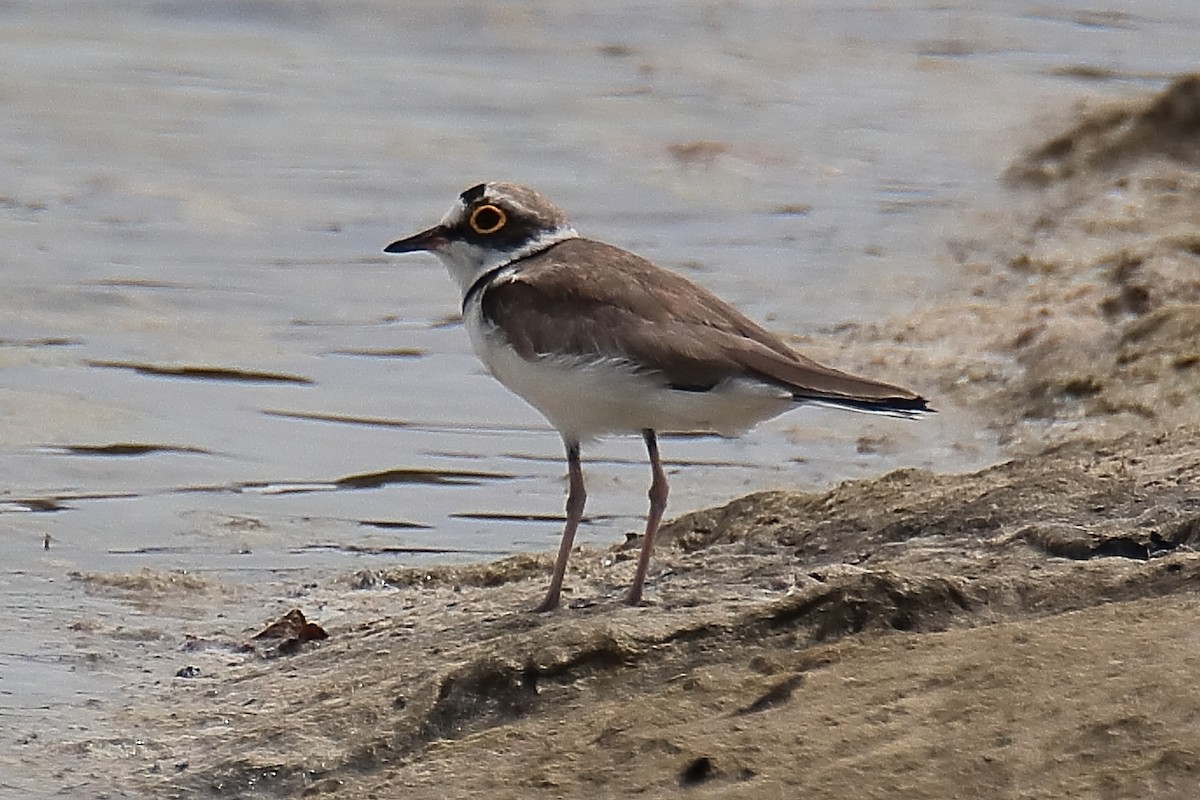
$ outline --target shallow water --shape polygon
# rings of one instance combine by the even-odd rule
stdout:
[[[1130,97],[1192,68],[1200,45],[1200,13],[1191,2],[1142,2],[1134,14],[1084,2],[768,4],[589,4],[283,3],[255,2],[0,3],[0,445],[3,620],[0,635],[0,789],[15,796],[36,796],[35,769],[17,757],[29,735],[65,735],[112,699],[137,632],[169,639],[178,620],[206,620],[208,608],[134,607],[69,577],[74,573],[186,570],[227,587],[220,611],[234,615],[239,585],[281,594],[318,576],[387,565],[555,547],[563,497],[561,442],[539,417],[482,372],[455,317],[457,294],[434,258],[383,256],[384,244],[436,221],[465,185],[497,177],[533,184],[566,208],[582,233],[629,247],[694,277],[778,331],[836,336],[835,326],[913,310],[959,285],[943,246],[973,211],[1006,202],[994,179],[1012,155],[1067,117],[1076,97]],[[666,439],[675,513],[760,488],[809,487],[907,465],[966,470],[995,457],[983,419],[947,407],[920,425],[823,411],[793,412],[740,440]],[[584,450],[591,498],[582,542],[611,543],[639,525],[648,477],[639,440],[603,441]],[[94,622],[126,633],[98,646],[86,636]],[[881,375],[923,390],[919,375]],[[857,452],[862,434],[890,444]]]

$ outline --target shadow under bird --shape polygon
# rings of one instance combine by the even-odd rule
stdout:
[[[465,190],[438,225],[386,246],[387,253],[430,252],[440,259],[461,288],[463,319],[475,352],[496,379],[540,411],[563,436],[570,471],[566,521],[549,589],[537,611],[549,611],[558,605],[567,563],[586,498],[580,459],[580,443],[607,434],[639,433],[645,441],[652,472],[646,528],[633,580],[625,602],[640,604],[655,536],[667,502],[668,484],[660,459],[656,432],[709,431],[731,437],[798,405],[813,404],[912,418],[931,411],[923,397],[904,388],[832,369],[804,356],[705,289],[628,251],[579,236],[561,210],[533,189],[510,183],[488,182]]]

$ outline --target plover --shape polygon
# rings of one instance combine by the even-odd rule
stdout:
[[[652,472],[646,525],[635,574],[625,602],[639,605],[657,530],[668,499],[668,483],[658,454],[657,432],[704,431],[733,436],[798,405],[813,404],[912,418],[931,411],[923,397],[904,388],[832,369],[805,357],[704,288],[629,251],[580,236],[560,209],[532,188],[510,183],[489,181],[464,190],[438,225],[386,246],[387,253],[430,252],[441,260],[461,289],[463,319],[475,352],[496,379],[540,411],[563,437],[569,472],[566,520],[548,592],[536,611],[549,611],[558,605],[567,563],[586,498],[581,466],[581,443],[606,434],[638,433],[644,438]]]

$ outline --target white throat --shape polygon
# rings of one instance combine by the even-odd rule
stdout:
[[[461,241],[450,241],[433,252],[445,266],[452,277],[458,284],[464,298],[469,289],[482,275],[544,250],[562,241],[578,237],[578,233],[571,226],[563,226],[543,233],[512,250],[494,250]]]

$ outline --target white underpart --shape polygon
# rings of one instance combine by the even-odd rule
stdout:
[[[639,432],[647,428],[660,432],[709,431],[732,437],[795,406],[789,392],[752,379],[732,379],[708,391],[672,390],[650,375],[638,374],[629,362],[620,359],[571,356],[524,359],[506,343],[501,333],[481,316],[479,302],[470,303],[464,319],[475,352],[499,381],[540,411],[567,440],[584,441],[607,434]]]

